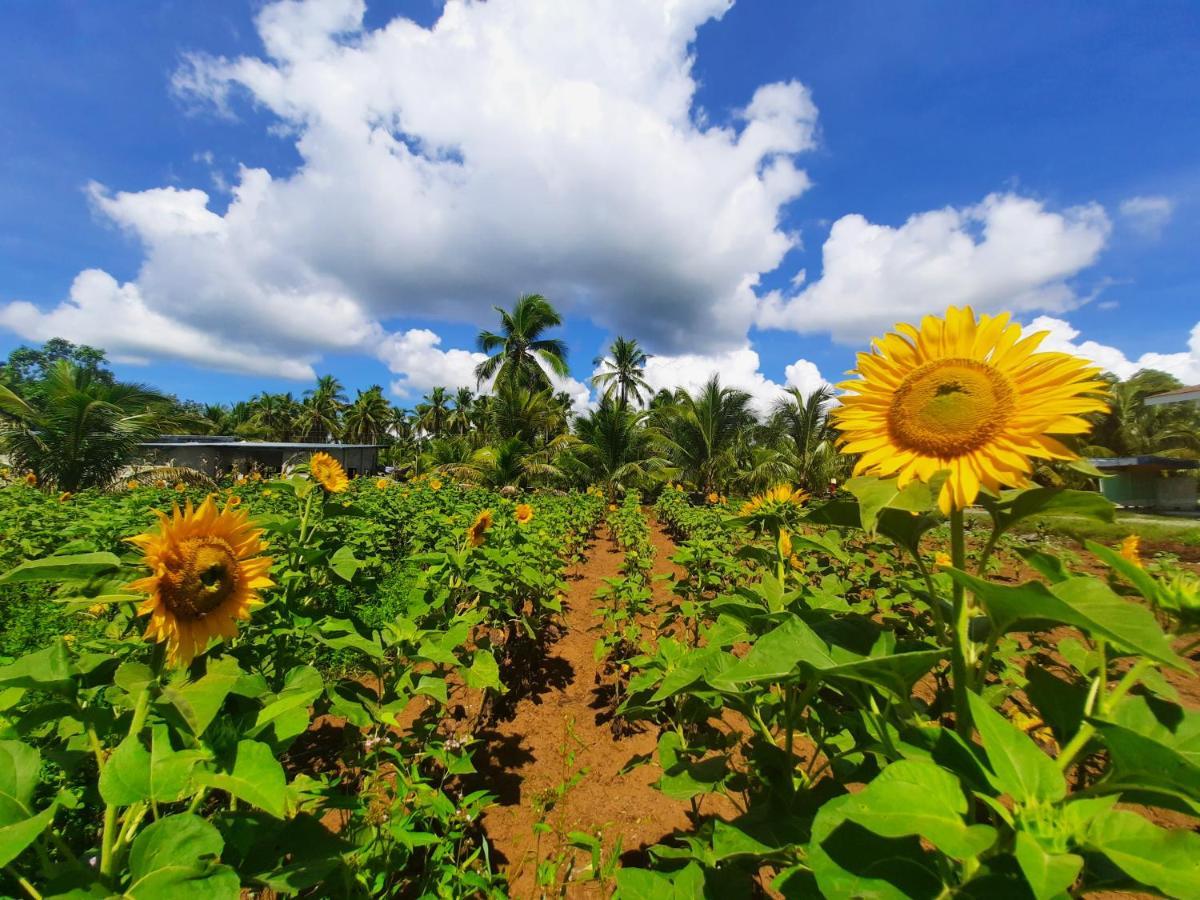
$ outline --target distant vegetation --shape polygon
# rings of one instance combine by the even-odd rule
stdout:
[[[101,350],[56,339],[38,349],[19,347],[0,368],[0,448],[14,468],[31,472],[49,488],[70,490],[108,483],[139,442],[173,431],[236,436],[242,439],[386,444],[385,460],[407,474],[435,472],[464,482],[493,486],[575,488],[601,483],[612,497],[673,479],[702,494],[750,493],[787,480],[815,494],[848,477],[854,458],[837,453],[836,435],[825,416],[835,397],[828,387],[806,395],[792,388],[765,417],[755,416],[748,393],[721,383],[717,374],[700,390],[653,391],[644,374],[648,355],[636,339],[619,336],[595,363],[598,405],[581,417],[574,414],[570,394],[554,390],[553,379],[567,375],[568,346],[549,334],[563,318],[543,296],[525,294],[511,309],[497,308],[499,327],[479,332],[478,347],[490,356],[477,367],[477,387],[435,387],[410,409],[393,406],[378,384],[350,395],[339,379],[327,374],[302,394],[262,392],[234,404],[201,404],[164,395],[147,386],[117,383]],[[1117,456],[1152,453],[1194,458],[1200,455],[1200,409],[1194,404],[1146,406],[1145,397],[1182,386],[1173,376],[1147,369],[1122,382],[1113,376],[1112,410],[1096,417],[1094,431],[1079,448],[1086,456]],[[1036,476],[1046,484],[1084,486],[1086,478],[1059,465],[1043,465]]]

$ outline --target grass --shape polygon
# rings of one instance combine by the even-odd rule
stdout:
[[[1089,518],[1072,516],[1032,517],[1021,523],[1024,527],[1067,537],[1080,542],[1089,540],[1105,543],[1112,543],[1120,540],[1131,534],[1138,534],[1146,543],[1172,543],[1187,546],[1200,546],[1200,520],[1117,510],[1114,523],[1100,522]]]

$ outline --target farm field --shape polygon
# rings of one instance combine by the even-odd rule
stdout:
[[[19,483],[1,490],[3,656],[0,677],[7,891],[32,896],[162,896],[185,888],[201,896],[297,894],[303,896],[941,896],[1056,896],[1072,884],[1186,897],[1197,883],[1193,741],[1200,696],[1189,626],[1198,603],[1194,565],[1163,552],[1018,535],[1020,513],[1112,521],[1112,511],[1095,494],[1035,488],[990,505],[1005,534],[991,542],[987,516],[971,516],[958,552],[928,488],[857,478],[841,498],[816,502],[788,486],[733,501],[665,485],[656,495],[535,492],[513,498],[432,478],[349,480],[319,464],[285,479],[237,478],[214,491],[149,485],[58,498]],[[145,605],[128,590],[150,554],[172,549],[128,537],[155,533],[156,510],[185,510],[158,526],[185,549],[201,526],[236,535],[240,566],[260,595],[221,643],[195,642],[191,659],[169,657],[176,644],[144,642]],[[965,623],[977,691],[965,699],[975,731],[961,731],[951,626],[957,584],[974,592],[977,613]],[[269,557],[269,587],[247,567]]]

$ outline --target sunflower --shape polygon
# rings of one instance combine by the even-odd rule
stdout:
[[[721,497],[715,492],[710,492],[706,498],[708,504],[712,505],[718,503]]]
[[[155,482],[155,486],[160,489],[166,489],[167,485],[166,480],[160,479]]]
[[[134,490],[139,487],[139,483],[134,479],[128,480],[126,485],[129,490]]]
[[[841,433],[841,451],[861,455],[854,472],[897,478],[901,488],[915,479],[927,482],[944,469],[950,473],[939,495],[939,506],[946,514],[974,503],[981,486],[994,493],[1002,487],[1025,487],[1032,471],[1031,458],[1073,460],[1077,454],[1050,435],[1086,434],[1092,426],[1081,416],[1106,410],[1107,384],[1098,378],[1101,370],[1070,354],[1037,351],[1048,332],[1038,332],[1022,337],[1020,325],[1012,322],[1009,314],[976,317],[971,308],[949,308],[944,319],[927,315],[919,327],[898,323],[895,331],[873,342],[872,352],[857,354],[857,379],[838,385],[848,392],[832,415]]]
[[[65,491],[60,493],[58,500],[59,503],[65,503],[72,499],[73,493],[69,491]]]
[[[236,507],[240,505],[242,501],[241,497],[236,495],[230,495],[227,500],[227,504],[231,507]]]
[[[251,608],[259,603],[258,590],[274,585],[268,576],[273,559],[257,555],[266,548],[261,529],[251,526],[246,513],[227,508],[219,512],[210,496],[196,509],[189,500],[183,513],[176,504],[171,517],[160,511],[158,529],[127,539],[142,550],[144,563],[154,574],[129,584],[130,589],[149,594],[137,611],[151,617],[144,637],[167,644],[168,662],[185,667],[215,637],[233,638],[237,632],[237,620],[249,618]]]
[[[380,490],[385,490],[389,486],[390,480],[386,478],[381,478],[376,479],[376,488]]]
[[[938,551],[935,555],[935,566],[938,568],[945,568],[954,566],[951,556],[944,551]]]
[[[1130,534],[1121,542],[1120,555],[1141,569],[1143,565],[1140,554],[1140,536],[1136,534]]]
[[[765,507],[777,504],[790,504],[798,507],[803,505],[809,498],[809,494],[801,488],[793,488],[787,484],[779,484],[753,497],[742,505],[740,512],[742,516],[750,515]]]
[[[24,477],[25,484],[30,487],[36,487],[39,482],[35,473],[29,472]]]
[[[485,509],[479,513],[474,521],[467,531],[468,541],[472,547],[477,547],[483,544],[485,534],[489,530],[493,523],[493,512],[489,509]]]
[[[430,488],[434,491],[438,491],[442,487],[442,483],[439,479],[434,479],[429,482]]]
[[[310,457],[309,468],[314,479],[329,493],[337,493],[344,492],[349,487],[349,480],[340,462],[328,453],[322,452],[316,452]]]
[[[519,525],[524,525],[531,521],[534,517],[534,511],[531,505],[522,503],[517,506],[514,512],[514,516]]]
[[[174,491],[181,493],[186,491],[186,485],[182,482],[177,482],[174,486]]]

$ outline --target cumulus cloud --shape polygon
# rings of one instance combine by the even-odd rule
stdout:
[[[1167,372],[1186,384],[1200,384],[1200,322],[1191,330],[1187,350],[1173,353],[1150,352],[1133,359],[1117,348],[1090,340],[1078,341],[1079,330],[1063,319],[1040,315],[1029,324],[1030,330],[1050,332],[1042,344],[1042,349],[1072,353],[1090,360],[1103,369],[1125,380],[1141,369],[1154,369]]]
[[[1152,196],[1134,196],[1122,202],[1119,208],[1121,216],[1134,231],[1144,237],[1154,239],[1159,237],[1172,216],[1175,204],[1173,200],[1165,196],[1154,195]]]
[[[758,320],[760,326],[807,332],[830,332],[835,340],[856,344],[898,322],[945,310],[948,305],[971,304],[979,311],[1000,310],[1062,312],[1077,306],[1081,299],[1068,283],[1070,278],[1095,262],[1110,233],[1110,223],[1102,208],[1094,204],[1053,212],[1036,200],[1011,194],[992,194],[976,205],[962,209],[948,208],[915,214],[899,227],[873,224],[860,215],[847,215],[836,221],[824,246],[822,276],[794,295],[774,293],[765,298]]]
[[[654,0],[478,3],[450,0],[431,29],[399,17],[374,30],[363,25],[363,0],[301,0],[267,4],[255,20],[265,54],[226,60],[192,53],[174,77],[174,89],[191,104],[234,117],[248,102],[273,114],[272,132],[294,142],[302,163],[292,173],[241,168],[223,213],[204,190],[162,187],[133,193],[90,187],[95,208],[142,243],[145,257],[133,286],[144,309],[172,325],[177,337],[146,354],[204,360],[206,341],[186,338],[195,333],[234,349],[255,334],[255,353],[226,352],[220,365],[261,372],[262,347],[296,373],[321,353],[419,344],[430,374],[407,362],[401,382],[414,388],[466,358],[444,359],[427,339],[403,331],[390,342],[378,322],[410,315],[482,323],[492,320],[491,305],[537,289],[570,314],[584,314],[617,333],[635,333],[656,351],[723,350],[740,345],[755,314],[757,278],[777,266],[796,239],[778,226],[781,209],[809,186],[794,157],[813,146],[817,112],[807,89],[796,81],[761,85],[718,125],[696,106],[691,44],[701,23],[722,17],[732,0]],[[28,330],[44,331],[70,313],[70,301],[45,314],[24,306],[16,313]],[[98,323],[75,319],[71,339],[100,343]]]
[[[672,390],[681,387],[693,392],[697,391],[714,375],[719,376],[722,385],[746,391],[751,395],[753,409],[761,416],[766,415],[788,387],[796,387],[805,395],[826,384],[815,364],[801,358],[785,368],[785,384],[780,384],[768,378],[760,371],[760,355],[748,345],[737,349],[711,354],[656,355],[649,358],[643,375],[655,392],[663,389]]]
[[[174,320],[149,307],[137,283],[120,284],[105,271],[92,269],[79,273],[71,286],[69,298],[49,313],[44,313],[28,302],[13,302],[0,309],[0,325],[29,340],[44,341],[54,337],[65,337],[103,347],[119,362],[145,363],[150,358],[172,357],[209,368],[299,379],[313,379],[315,375],[310,360],[279,356],[253,340],[231,338]]]
[[[475,367],[486,358],[486,354],[459,349],[441,350],[441,337],[429,329],[411,329],[407,331],[389,334],[381,341],[376,349],[377,354],[398,378],[391,383],[392,392],[402,399],[418,398],[436,385],[452,389],[476,386]]]

